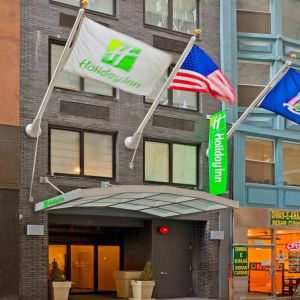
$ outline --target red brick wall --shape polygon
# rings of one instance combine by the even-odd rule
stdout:
[[[0,109],[0,124],[19,126],[19,118],[20,72],[20,0],[11,0],[9,1],[0,1]]]

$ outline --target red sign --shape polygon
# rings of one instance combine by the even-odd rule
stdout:
[[[290,243],[286,245],[286,248],[290,251],[296,251],[300,249],[300,242],[292,242],[294,243]]]

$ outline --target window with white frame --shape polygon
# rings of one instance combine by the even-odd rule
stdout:
[[[300,186],[300,162],[299,158],[300,150],[300,144],[296,143],[288,142],[282,142],[283,154],[283,184],[285,185],[289,185]]]
[[[270,0],[237,0],[237,31],[240,32],[258,33],[271,34],[271,7]]]
[[[190,34],[194,34],[194,30],[198,27],[197,24],[199,24],[198,17],[198,6],[197,4],[198,0],[144,0],[145,14],[145,23],[151,25],[176,31]]]
[[[199,109],[199,93],[188,92],[184,91],[170,90],[166,90],[162,95],[159,104],[162,105],[174,107],[191,110],[198,111]],[[150,95],[145,98],[145,102],[152,103],[153,103],[156,97],[161,89],[163,85],[166,81],[171,70],[169,70],[169,71],[165,73],[156,85],[155,89],[154,90]]]
[[[274,164],[275,166],[274,157],[274,141],[266,139],[250,137],[246,137],[245,150],[245,181],[251,183],[272,184],[273,186],[275,177],[274,172]]]
[[[89,0],[88,3],[89,3],[87,8],[85,9],[89,10],[106,14],[113,15],[115,14],[115,1],[117,0]],[[81,7],[82,0],[53,0],[53,2],[56,2],[65,4],[70,5],[76,7]]]
[[[103,95],[112,97],[114,89],[109,85],[101,82],[79,77],[78,75],[73,74],[63,71],[61,71],[58,75],[55,85],[56,87],[78,91],[82,91],[95,94]],[[51,78],[53,74],[60,58],[65,45],[50,41],[50,49],[51,55],[50,62]]]
[[[144,146],[144,180],[148,182],[160,182],[164,183],[190,185],[196,186],[197,184],[198,165],[197,161],[198,149],[197,145],[189,145],[185,144],[150,141],[145,141]]]
[[[300,1],[298,0],[285,0],[280,2],[282,7],[282,27],[283,35],[287,37],[295,39],[300,40],[300,25],[299,21]]]
[[[241,107],[248,107],[259,94],[263,89],[269,82],[271,77],[271,63],[265,63],[250,61],[243,61],[239,60],[237,68],[238,90],[238,105]]]
[[[50,131],[50,172],[56,174],[61,174],[80,175],[101,177],[108,178],[113,178],[114,176],[113,168],[114,152],[114,137],[110,134],[97,133],[80,130],[71,130],[67,129],[51,128]]]

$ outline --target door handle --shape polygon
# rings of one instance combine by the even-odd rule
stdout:
[[[163,275],[168,275],[168,272],[162,272],[161,270],[160,274]]]

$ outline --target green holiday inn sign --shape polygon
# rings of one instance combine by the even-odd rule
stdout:
[[[66,199],[62,196],[60,196],[55,198],[44,200],[43,203],[43,208],[46,209],[59,204],[63,203],[65,200]]]
[[[227,186],[227,149],[226,126],[226,111],[221,111],[214,114],[210,117],[209,140],[208,162],[209,164],[209,193],[217,195],[222,194],[226,192]]]

